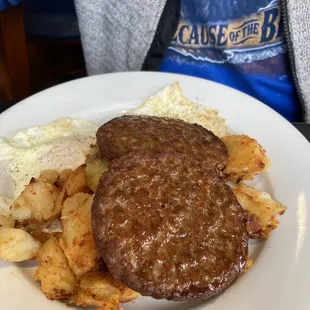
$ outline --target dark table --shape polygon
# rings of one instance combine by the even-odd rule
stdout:
[[[306,138],[310,143],[310,124],[298,123],[293,123],[293,124]],[[0,103],[0,113],[1,113],[10,107],[15,103],[13,102],[6,102],[4,103]]]
[[[8,101],[6,102],[0,102],[0,113],[4,112],[5,110],[9,108],[17,102],[12,101]]]
[[[306,138],[310,143],[310,124],[298,123],[293,123],[293,124]]]

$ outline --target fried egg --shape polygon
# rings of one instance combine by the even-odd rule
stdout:
[[[25,187],[33,177],[39,177],[41,171],[48,169],[59,171],[66,169],[74,169],[85,162],[86,157],[90,150],[90,146],[96,142],[95,134],[99,126],[85,120],[69,118],[62,118],[44,126],[40,126],[24,129],[18,132],[8,141],[0,137],[0,163],[7,163],[4,169],[15,183],[15,188],[12,199],[15,199],[24,191]]]
[[[211,131],[219,137],[227,136],[229,134],[227,129],[226,120],[220,116],[218,111],[197,103],[192,102],[184,96],[183,91],[179,83],[176,82],[161,90],[142,104],[137,108],[131,111],[126,111],[125,114],[139,115],[143,115],[174,118],[183,120],[190,123],[196,123]]]

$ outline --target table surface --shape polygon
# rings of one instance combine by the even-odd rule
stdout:
[[[293,124],[306,138],[310,143],[310,124],[300,123],[293,123]],[[7,102],[1,103],[0,101],[0,113],[1,113],[10,107],[15,103],[13,102]]]
[[[310,142],[310,124],[300,123],[293,123],[296,128],[304,135],[309,142]]]

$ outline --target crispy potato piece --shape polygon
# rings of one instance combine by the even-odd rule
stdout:
[[[86,179],[86,166],[85,164],[80,166],[70,174],[67,180],[64,184],[64,187],[66,191],[68,196],[71,196],[79,192],[88,192],[87,184]]]
[[[41,176],[45,177],[45,179],[48,178],[51,183],[52,184],[61,189],[61,190],[57,196],[54,203],[55,207],[54,215],[45,223],[47,227],[51,225],[54,221],[59,219],[60,217],[63,204],[68,195],[66,189],[64,188],[63,187],[69,176],[72,172],[71,168],[64,170],[59,173],[56,171],[50,170],[46,170],[41,172]]]
[[[70,268],[78,278],[89,271],[97,270],[99,267],[100,256],[95,246],[91,223],[91,207],[93,198],[90,194],[85,201],[85,197],[78,193],[74,200],[68,201],[65,205],[61,222],[63,228],[63,232],[60,240],[60,244],[68,260]],[[77,203],[75,211],[72,210],[74,201]],[[83,199],[85,202],[81,203]]]
[[[90,272],[85,274],[81,279],[79,288],[76,293],[71,299],[71,303],[72,302],[79,306],[93,306],[100,307],[100,309],[119,309],[120,303],[130,302],[136,300],[140,295],[113,278],[107,272],[101,271],[96,272]]]
[[[73,171],[70,169],[66,169],[62,171],[61,171],[57,180],[56,181],[56,185],[59,187],[63,188],[63,187],[65,183],[68,179],[70,175],[71,175]]]
[[[86,168],[87,184],[90,189],[94,192],[96,191],[100,178],[104,172],[108,170],[108,163],[107,161],[96,156],[86,161]]]
[[[42,244],[44,244],[50,237],[59,233],[59,228],[57,229],[53,227],[51,229],[49,225],[48,228],[46,223],[30,223],[25,225],[25,223],[21,223],[17,222],[16,224],[16,228],[19,228],[24,230],[28,232],[33,238],[37,240]],[[59,226],[60,228],[60,223]]]
[[[12,205],[12,219],[13,217],[16,221],[21,222],[28,220],[30,220],[32,216],[31,210],[27,204],[24,204],[24,201],[19,200],[18,203],[13,207]]]
[[[1,227],[8,228],[14,228],[15,226],[15,220],[13,218],[2,215],[0,215],[0,229]]]
[[[120,291],[120,303],[125,303],[135,301],[140,295],[140,294],[128,288],[128,287],[123,284],[119,282],[118,287],[118,288]]]
[[[246,223],[246,228],[250,238],[255,239],[259,238],[261,231],[262,224],[259,216],[245,209],[247,218]]]
[[[120,292],[118,288],[118,282],[106,273],[102,272],[89,272],[84,275],[80,280],[79,287],[75,295],[71,298],[70,302],[82,307],[92,306],[99,307],[103,309],[112,309],[119,310],[120,300]]]
[[[245,135],[232,135],[223,137],[222,140],[225,144],[227,148],[228,152],[228,160],[227,167],[225,171],[226,173],[232,181],[250,180],[254,178],[255,175],[260,174],[264,172],[268,169],[269,165],[269,161],[265,151],[262,147],[256,140],[249,137]]]
[[[90,195],[85,193],[76,193],[76,194],[72,196],[67,198],[64,202],[63,205],[61,218],[63,221],[67,219],[69,219],[73,212],[83,205],[89,198],[90,200]]]
[[[49,183],[54,184],[55,184],[55,183],[58,179],[60,174],[58,174],[60,173],[54,170],[44,170],[43,172],[42,170],[40,176],[46,179]]]
[[[42,247],[40,251],[38,256],[38,260],[39,266],[35,273],[35,279],[41,282],[41,287],[47,298],[53,300],[68,300],[75,290],[77,285],[76,280],[68,265],[67,260],[62,250],[56,237],[51,237]]]
[[[32,231],[28,231],[28,228],[27,231],[33,238],[37,240],[42,244],[43,244],[50,239],[53,235],[54,234],[49,234],[38,230]]]
[[[25,231],[20,229],[12,228],[0,228],[0,259],[2,259],[11,262],[19,262],[27,260],[30,260],[35,258],[38,252],[40,247],[40,243],[31,237],[32,236]]]
[[[68,197],[67,194],[66,190],[63,188],[59,194],[57,196],[55,200],[54,207],[55,205],[54,214],[46,223],[46,227],[49,227],[55,220],[59,220],[60,219],[61,211],[62,213],[63,204],[67,197]]]
[[[56,198],[55,203],[55,209],[54,216],[50,218],[47,222],[47,226],[51,224],[55,220],[59,219],[62,211],[63,205],[68,196],[74,195],[75,192],[80,190],[83,192],[88,192],[88,188],[85,185],[85,169],[84,165],[79,167],[74,171],[68,169],[61,171],[55,183],[58,188],[62,188]]]
[[[252,266],[254,262],[253,261],[252,259],[248,259],[246,263],[245,267],[243,271],[243,273],[247,272]]]
[[[72,193],[78,190],[78,188],[72,188],[75,186],[81,186],[77,183],[80,182],[80,178],[83,179],[83,168],[82,170],[80,166],[77,170],[73,172],[73,171],[69,169],[64,170],[60,173],[58,178],[55,184],[59,187],[62,188],[55,201],[55,216],[51,218],[49,222],[51,223],[55,220],[60,218],[61,213],[65,200],[71,195],[73,195]],[[88,191],[84,184],[80,187],[82,191]],[[69,190],[70,195],[68,194],[68,188]],[[84,183],[83,180],[82,183]]]
[[[56,209],[59,205],[60,207],[61,210],[62,208],[62,206],[64,202],[67,198],[68,196],[66,191],[64,187],[58,195],[55,201]]]
[[[120,308],[119,304],[111,302],[107,302],[109,303],[104,303],[106,304],[102,307],[96,309],[98,310],[118,310],[123,308]]]
[[[13,218],[21,222],[25,220],[39,222],[45,221],[49,219],[54,216],[57,211],[55,207],[55,201],[58,195],[60,190],[55,186],[51,184],[43,177],[39,177],[37,180],[33,178],[30,182],[26,187],[24,191],[13,203],[11,209]]]
[[[252,238],[265,239],[269,237],[271,231],[277,227],[279,222],[276,220],[276,215],[285,213],[286,207],[274,200],[272,198],[268,193],[261,191],[255,189],[240,182],[233,190],[234,193],[242,208],[246,210],[249,214],[259,218],[260,227],[255,234],[251,236]]]

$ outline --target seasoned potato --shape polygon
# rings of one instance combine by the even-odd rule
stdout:
[[[86,168],[87,184],[90,189],[94,192],[96,191],[100,178],[103,173],[108,170],[108,162],[104,159],[101,158],[99,153],[99,149],[97,145],[93,145],[91,148],[90,152],[86,160]]]
[[[57,180],[56,183],[57,186],[62,188],[67,180],[68,180],[69,176],[71,175],[73,171],[70,169],[66,169],[62,171],[61,171]]]
[[[267,157],[264,149],[260,146],[256,140],[249,137],[245,135],[232,135],[223,137],[222,140],[225,144],[227,148],[228,152],[228,161],[226,171],[226,173],[232,181],[249,180],[253,179],[255,175],[265,172],[269,166],[269,161]]]
[[[16,222],[16,228],[20,228],[28,232],[34,239],[39,241],[43,245],[50,237],[59,233],[59,228],[57,229],[53,227],[51,229],[50,226],[45,223],[32,223],[28,224]]]
[[[88,190],[85,184],[86,184],[85,177],[86,179],[85,172],[85,167],[81,166],[74,171],[68,169],[61,171],[55,183],[61,190],[57,196],[55,202],[55,216],[51,218],[51,222],[59,218],[65,201],[68,197],[73,195],[80,190],[87,192]]]
[[[13,218],[21,222],[21,221],[26,220],[38,222],[46,221],[55,215],[56,210],[55,205],[55,201],[58,195],[60,190],[55,186],[51,184],[43,177],[39,177],[37,180],[33,178],[30,182],[26,187],[23,193],[14,201],[11,209]]]
[[[274,200],[272,198],[268,193],[261,191],[255,189],[240,182],[233,190],[234,193],[242,208],[249,212],[249,216],[253,215],[259,219],[260,229],[258,229],[256,233],[251,236],[253,238],[268,238],[271,231],[277,227],[278,223],[276,215],[285,213],[286,207]]]
[[[247,272],[252,266],[253,264],[253,260],[252,259],[248,259],[246,263],[245,267],[243,271],[243,273]]]
[[[86,163],[86,167],[87,183],[88,187],[94,192],[96,191],[100,178],[104,172],[108,170],[108,162],[105,160],[98,157],[97,157],[90,160]]]
[[[40,243],[31,237],[32,236],[25,231],[20,229],[12,228],[0,228],[0,259],[2,259],[11,262],[19,262],[27,260],[30,260],[35,258],[38,252],[40,247]]]
[[[60,244],[68,261],[70,268],[78,278],[89,271],[98,270],[100,257],[95,245],[91,223],[91,206],[93,198],[90,194],[85,201],[85,196],[81,196],[80,192],[74,200],[69,200],[65,205],[63,212],[61,223],[63,228],[63,232],[60,239]],[[75,210],[73,210],[73,203],[75,200],[77,204]],[[83,203],[80,202],[84,199]]]
[[[57,196],[55,200],[54,206],[55,206],[53,218],[52,216],[47,222],[47,226],[51,225],[54,221],[60,218],[61,213],[63,206],[63,204],[67,197],[67,193],[65,189],[63,188],[59,194]]]
[[[61,209],[64,202],[68,196],[66,191],[64,187],[58,195],[55,201],[56,208],[58,207],[56,206],[61,206]]]
[[[41,171],[41,175],[40,176],[47,180],[49,183],[54,184],[55,184],[55,183],[58,179],[60,174],[58,174],[60,173],[54,170],[43,170],[45,171]]]
[[[130,289],[122,283],[118,282],[118,286],[117,286],[120,291],[120,303],[124,303],[131,302],[137,299],[140,295],[140,294]]]
[[[30,208],[29,205],[24,203],[24,200],[20,199],[21,200],[18,200],[14,207],[12,205],[12,218],[19,222],[22,222],[26,220],[30,220],[32,216],[32,213]]]
[[[47,233],[37,230],[33,231],[29,231],[27,228],[27,231],[33,238],[37,240],[42,244],[43,244],[51,238],[54,234],[52,233]]]
[[[120,303],[123,303],[133,301],[138,298],[139,294],[131,290],[124,285],[118,281],[114,279],[107,272],[99,271],[97,272],[90,272],[85,274],[81,279],[79,287],[75,295],[71,298],[71,302],[72,302],[79,306],[93,306],[100,307],[100,309],[114,309],[119,310]]]
[[[79,192],[86,192],[88,191],[86,179],[86,165],[81,165],[75,170],[70,174],[66,182],[64,183],[64,187],[66,191],[68,196],[71,196]]]
[[[68,265],[67,260],[59,243],[56,237],[51,237],[42,247],[40,251],[38,256],[38,260],[39,266],[35,273],[35,279],[41,282],[41,286],[43,291],[48,299],[55,300],[68,300],[73,293],[75,289],[77,284],[75,278]]]
[[[64,222],[65,220],[70,218],[71,214],[86,202],[91,197],[89,194],[83,193],[76,193],[76,194],[66,199],[63,204],[61,218],[63,221]]]
[[[2,215],[0,215],[0,228],[3,227],[10,228],[14,228],[15,226],[15,220],[13,218]]]
[[[120,298],[120,292],[118,288],[117,289],[118,282],[106,273],[102,272],[91,272],[86,274],[80,279],[79,287],[75,295],[71,297],[71,302],[79,306],[88,307],[86,306],[104,307],[108,307],[105,309],[115,309],[119,310]]]

